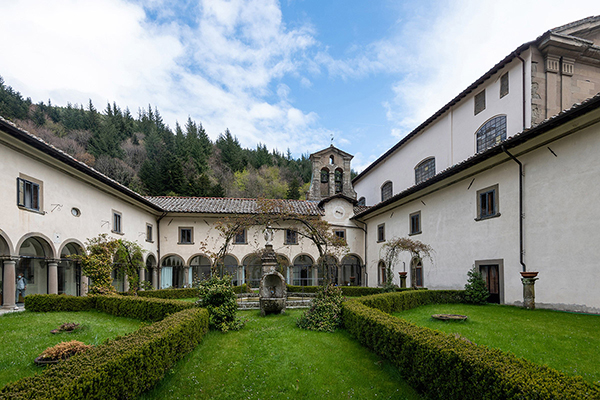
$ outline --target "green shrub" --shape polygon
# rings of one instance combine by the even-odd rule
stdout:
[[[343,296],[357,297],[383,293],[383,288],[377,287],[348,286],[347,286],[340,286]],[[321,286],[299,286],[287,285],[288,293],[316,293]],[[396,291],[400,291],[415,290],[410,288],[397,288]]]
[[[38,312],[63,311],[85,311],[95,309],[95,298],[91,296],[76,296],[51,294],[47,295],[39,294],[34,294],[25,296],[25,309],[29,311]]]
[[[250,285],[249,287],[246,283],[243,284],[239,286],[233,286],[234,293],[239,294],[248,293],[252,293],[251,290]]]
[[[302,316],[297,321],[297,325],[301,328],[311,330],[332,332],[341,326],[342,318],[342,306],[343,298],[341,288],[330,284],[325,287],[320,287],[310,309],[304,312]]]
[[[215,275],[209,278],[200,282],[198,290],[200,298],[199,303],[201,307],[207,308],[210,318],[209,320],[211,329],[216,329],[225,332],[229,330],[238,330],[244,325],[240,320],[236,318],[237,306],[237,298],[231,283],[231,278],[227,275],[221,278]]]
[[[183,288],[181,289],[170,289],[148,290],[138,291],[136,296],[150,298],[175,299],[188,298],[193,298],[198,296],[198,288]],[[127,292],[120,292],[119,294],[126,296],[131,296],[134,294]]]
[[[465,301],[472,304],[478,304],[482,305],[487,303],[487,300],[490,294],[487,288],[486,283],[483,279],[481,274],[474,266],[467,274],[468,278],[464,288],[465,290],[464,297],[465,295]]]
[[[208,312],[204,309],[195,308],[181,311],[153,324],[145,326],[130,335],[118,337],[58,364],[47,368],[42,374],[25,378],[7,385],[0,389],[0,399],[118,399],[135,398],[158,382],[169,368],[197,345],[208,329]]]
[[[112,315],[132,318],[149,321],[156,321],[161,320],[168,315],[187,309],[196,307],[194,303],[182,302],[183,301],[154,298],[133,297],[113,295],[111,296],[96,296],[96,309]]]
[[[381,294],[343,302],[343,320],[345,328],[364,345],[394,363],[410,385],[432,399],[506,399],[510,400],[525,399],[600,399],[600,388],[586,382],[581,377],[570,377],[548,367],[535,364],[502,351],[472,344],[454,336],[415,325],[387,314],[432,303],[452,303],[462,301],[463,295],[462,291],[410,291],[412,292]]]

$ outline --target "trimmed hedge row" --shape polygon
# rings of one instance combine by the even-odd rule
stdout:
[[[172,299],[191,298],[198,297],[198,288],[182,288],[180,289],[169,289],[147,290],[141,290],[137,292],[137,296],[140,297],[153,298]],[[125,296],[135,296],[128,292],[121,292],[118,294]]]
[[[375,287],[349,286],[341,286],[342,292],[344,296],[357,297],[361,296],[365,296],[383,293],[383,289]],[[301,286],[287,285],[287,289],[288,293],[316,293],[321,286]],[[409,288],[403,288],[396,290],[400,292],[405,291],[410,291],[415,289]]]
[[[26,310],[30,311],[39,312],[64,311],[85,311],[95,309],[95,297],[91,296],[75,296],[51,294],[33,294],[24,297],[24,303]]]
[[[162,378],[168,369],[197,345],[208,329],[208,313],[206,309],[195,308],[178,312],[160,321],[144,327],[129,335],[116,338],[49,368],[41,374],[10,383],[0,390],[0,399],[117,399],[134,398],[151,387]]]
[[[463,295],[458,291],[415,291],[406,293],[390,293],[353,300],[343,303],[343,320],[345,328],[364,345],[392,361],[399,369],[410,385],[432,399],[506,399],[510,400],[525,399],[600,399],[600,388],[584,381],[582,377],[571,377],[545,366],[539,365],[498,350],[476,345],[451,335],[418,326],[383,312],[379,307],[389,312],[395,312],[430,303],[457,302]]]
[[[82,311],[95,309],[112,315],[132,318],[150,321],[157,321],[162,319],[171,314],[187,309],[195,307],[194,303],[154,298],[147,298],[112,295],[80,296],[58,295],[30,295],[25,297],[25,308],[30,311],[39,312],[64,311]]]

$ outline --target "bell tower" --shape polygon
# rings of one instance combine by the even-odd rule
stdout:
[[[352,199],[356,199],[356,193],[353,188],[351,181],[351,160],[353,156],[331,145],[330,147],[315,153],[311,154],[309,158],[312,164],[312,176],[308,200],[315,200],[319,201],[337,194],[341,194]]]

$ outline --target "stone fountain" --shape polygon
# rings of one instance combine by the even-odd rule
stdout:
[[[265,249],[261,258],[262,264],[262,275],[259,288],[259,299],[261,314],[263,316],[272,313],[284,313],[286,308],[287,290],[285,279],[280,273],[276,271],[277,263],[277,259],[272,245],[273,235],[273,231],[271,227],[267,226],[264,234],[266,242]]]

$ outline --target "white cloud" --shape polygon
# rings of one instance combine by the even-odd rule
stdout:
[[[560,0],[532,1],[506,0],[508,1],[452,2],[438,5],[438,13],[436,17],[409,25],[390,41],[403,43],[407,57],[397,59],[406,74],[393,85],[394,98],[383,102],[387,117],[395,126],[391,135],[400,138],[412,130],[521,44],[534,39],[549,29],[595,14],[600,14],[600,2],[584,0],[566,3]]]

